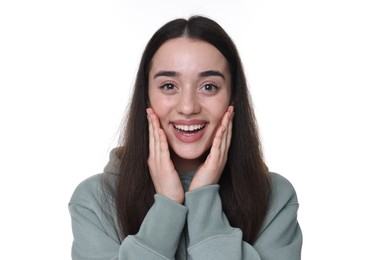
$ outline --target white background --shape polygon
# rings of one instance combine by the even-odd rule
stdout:
[[[207,15],[220,23],[236,42],[246,70],[259,122],[266,160],[270,169],[287,177],[296,188],[300,202],[299,220],[304,234],[303,259],[390,259],[389,246],[389,167],[390,55],[390,3],[386,0],[339,0],[317,1],[302,0],[248,1],[150,1],[73,0],[69,1],[5,1],[0,2],[0,143],[1,177],[0,200],[1,259],[70,259],[72,236],[67,204],[76,185],[86,177],[102,171],[111,148],[116,146],[118,133],[142,50],[153,32],[164,23],[174,18],[200,14]]]

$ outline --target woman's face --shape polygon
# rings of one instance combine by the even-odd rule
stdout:
[[[164,43],[155,54],[152,60],[152,64],[149,74],[149,98],[150,106],[159,118],[161,127],[165,132],[171,149],[178,158],[191,160],[200,158],[211,146],[214,136],[229,105],[231,92],[231,77],[225,57],[212,45],[206,42],[183,37],[170,40]]]

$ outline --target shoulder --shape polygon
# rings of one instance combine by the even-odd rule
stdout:
[[[268,257],[280,259],[300,259],[300,255],[302,244],[302,233],[297,219],[299,206],[297,196],[294,188],[290,181],[279,174],[274,173],[270,173],[271,191],[270,203],[257,240],[254,245],[258,250],[258,252],[262,252],[264,258]]]
[[[269,176],[270,176],[271,190],[270,202],[268,208],[267,213],[262,226],[261,233],[266,229],[273,223],[278,223],[282,218],[282,222],[288,219],[296,219],[296,215],[299,205],[296,192],[293,186],[289,180],[281,175],[270,171]]]
[[[103,174],[96,174],[84,180],[78,185],[74,191],[69,203],[70,204],[79,204],[87,207],[98,202],[102,193],[102,178]]]
[[[115,209],[112,196],[106,187],[107,179],[111,181],[112,177],[102,173],[94,175],[82,181],[76,188],[68,204],[70,211],[78,211],[81,209],[86,210],[92,212],[98,216],[109,215],[113,213]]]
[[[111,196],[107,191],[105,183],[106,183],[106,177],[111,180],[111,175],[102,173],[92,176],[82,181],[75,189],[68,205],[69,211],[72,218],[72,222],[74,226],[81,230],[83,230],[91,225],[105,231],[111,237],[118,241],[120,240],[119,233],[119,229],[116,220],[115,207]]]
[[[271,197],[271,204],[295,205],[298,205],[298,201],[296,192],[291,182],[286,178],[279,174],[272,172],[270,172],[270,178],[272,194]]]
[[[270,172],[271,193],[269,206],[266,217],[264,222],[263,229],[267,227],[270,223],[274,222],[277,217],[280,216],[281,212],[290,211],[294,215],[296,214],[292,212],[297,212],[299,205],[297,195],[295,190],[293,186],[289,180],[281,175],[276,173]]]
[[[74,194],[72,195],[75,195],[89,193],[92,191],[95,191],[100,186],[101,178],[102,174],[97,174],[92,176],[91,176],[80,182],[76,188]]]

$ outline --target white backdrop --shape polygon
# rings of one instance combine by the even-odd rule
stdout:
[[[116,146],[118,131],[144,45],[155,30],[169,20],[194,14],[206,15],[218,21],[234,39],[241,54],[248,78],[260,126],[266,160],[270,169],[287,177],[296,188],[300,202],[299,220],[304,234],[303,259],[390,259],[388,236],[390,232],[389,193],[388,189],[390,133],[389,119],[390,55],[390,5],[388,0],[345,0],[205,1],[136,1],[112,0],[30,1],[6,0],[0,2],[0,129],[1,187],[0,191],[2,248],[0,259],[69,259],[72,236],[67,204],[76,185],[88,176],[101,172],[108,158],[109,149]]]

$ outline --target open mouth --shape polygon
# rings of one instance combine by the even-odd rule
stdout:
[[[188,125],[181,125],[177,124],[179,125],[173,125],[176,130],[176,131],[180,132],[184,134],[194,134],[205,128],[206,124],[202,124]]]

